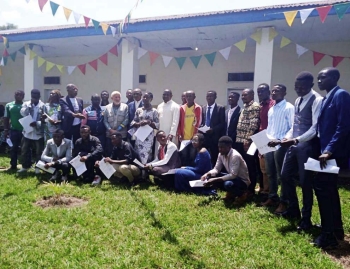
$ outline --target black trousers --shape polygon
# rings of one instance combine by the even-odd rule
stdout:
[[[57,169],[57,171],[60,170],[62,170],[62,176],[66,176],[68,175],[70,170],[70,166],[69,163],[65,162],[61,163],[56,163],[53,167]]]
[[[70,126],[72,127],[68,130],[65,130],[64,133],[65,138],[71,140],[72,140],[73,146],[75,145],[76,140],[80,138],[80,130],[81,124],[77,124],[79,125]]]
[[[248,168],[249,176],[251,183],[248,188],[248,189],[251,193],[255,193],[255,189],[257,181],[257,165],[258,153],[256,152],[257,153],[253,156],[247,154],[244,149],[243,144],[244,143],[237,143],[236,141],[236,146],[235,144],[236,149],[241,155],[246,163]]]

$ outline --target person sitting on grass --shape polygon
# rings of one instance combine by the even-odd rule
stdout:
[[[226,196],[224,200],[229,203],[233,202],[234,205],[240,205],[244,203],[247,199],[247,191],[250,184],[248,169],[246,164],[242,157],[236,150],[232,148],[233,140],[228,136],[224,136],[219,139],[218,144],[219,155],[216,163],[214,169],[211,170],[203,175],[201,178],[202,181],[206,181],[204,184],[205,187],[210,187],[214,185],[222,186],[227,191]],[[224,175],[219,174],[224,167],[228,173]]]
[[[101,160],[103,156],[103,149],[101,143],[97,137],[91,135],[91,131],[89,125],[82,125],[80,128],[80,134],[81,138],[76,141],[73,151],[73,159],[80,154],[80,161],[85,163],[87,170],[82,174],[83,178],[83,183],[92,183],[94,179],[95,173],[94,168],[95,162]]]
[[[70,168],[69,163],[72,157],[72,145],[71,140],[64,138],[64,131],[60,129],[53,132],[53,138],[48,140],[45,148],[41,156],[41,160],[46,163],[45,168],[47,169],[51,167],[57,169],[50,179],[50,181],[57,181],[60,173],[59,170],[62,170],[62,176],[61,180],[64,182],[67,181],[67,177],[69,173]]]
[[[111,135],[111,142],[113,146],[112,152],[110,157],[105,157],[104,161],[109,163],[116,169],[115,176],[119,178],[126,177],[132,186],[137,183],[135,180],[141,173],[140,169],[136,166],[132,164],[134,159],[136,158],[136,154],[132,147],[129,143],[122,140],[122,134],[117,133]],[[95,166],[99,168],[99,162],[101,161],[96,161]]]
[[[189,181],[196,180],[200,179],[202,175],[209,171],[212,167],[211,162],[211,157],[209,151],[205,148],[203,146],[205,139],[203,134],[198,133],[193,136],[191,140],[193,147],[197,153],[194,162],[194,167],[190,166],[184,166],[180,169],[176,169],[175,176],[175,189],[179,192],[193,192],[199,194],[209,195],[212,194],[216,194],[215,190],[212,190],[208,188],[201,188],[197,187],[193,188],[190,186]]]

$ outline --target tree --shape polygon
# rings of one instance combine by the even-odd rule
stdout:
[[[5,25],[0,26],[0,30],[4,30],[17,29],[18,27],[17,25],[10,23],[8,23]]]

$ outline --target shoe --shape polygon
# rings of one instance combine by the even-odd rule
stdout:
[[[310,219],[306,219],[302,218],[300,222],[298,223],[297,227],[297,231],[299,232],[306,231],[310,230],[313,226],[311,221]]]
[[[336,248],[339,244],[335,236],[331,233],[321,233],[321,235],[319,236],[314,240],[312,244],[316,247],[324,249],[332,249]]]
[[[282,202],[280,202],[277,208],[274,212],[274,214],[281,214],[287,210],[287,206],[286,203]]]
[[[62,183],[64,183],[68,182],[68,177],[66,176],[62,176],[61,181],[62,179]]]
[[[344,229],[342,228],[338,228],[334,229],[334,234],[337,240],[340,241],[344,241],[345,234],[344,233]],[[314,227],[319,229],[323,229],[322,228],[321,224],[315,224]]]
[[[273,200],[269,198],[270,199],[268,199],[264,202],[260,204],[261,206],[266,207],[270,207],[275,206],[279,203],[278,202]]]
[[[234,203],[233,201],[233,205],[239,206],[242,205],[247,201],[248,197],[248,193],[246,191],[244,194],[238,197],[236,197]]]
[[[95,175],[93,182],[91,184],[95,186],[100,184],[101,182],[101,177],[97,175]]]
[[[27,172],[28,168],[21,168],[21,169],[16,172],[18,173],[22,173]]]
[[[35,174],[38,175],[41,173],[39,168],[35,168]]]
[[[58,173],[56,171],[51,177],[49,180],[50,181],[56,181],[58,177]]]
[[[17,166],[12,166],[8,168],[7,171],[10,171],[17,170]]]
[[[301,219],[301,215],[300,211],[296,210],[292,210],[288,209],[286,211],[280,214],[277,215],[284,217],[282,218],[291,219]]]

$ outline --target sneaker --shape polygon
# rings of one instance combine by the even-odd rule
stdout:
[[[35,168],[35,174],[37,175],[41,173],[39,168]]]
[[[18,173],[22,173],[27,172],[28,168],[21,168],[21,169],[16,172]]]
[[[68,177],[66,176],[62,176],[62,178],[61,179],[63,183],[68,182]]]
[[[93,183],[92,181],[92,185],[94,185],[95,186],[100,184],[101,182],[101,177],[97,175],[94,177]]]

